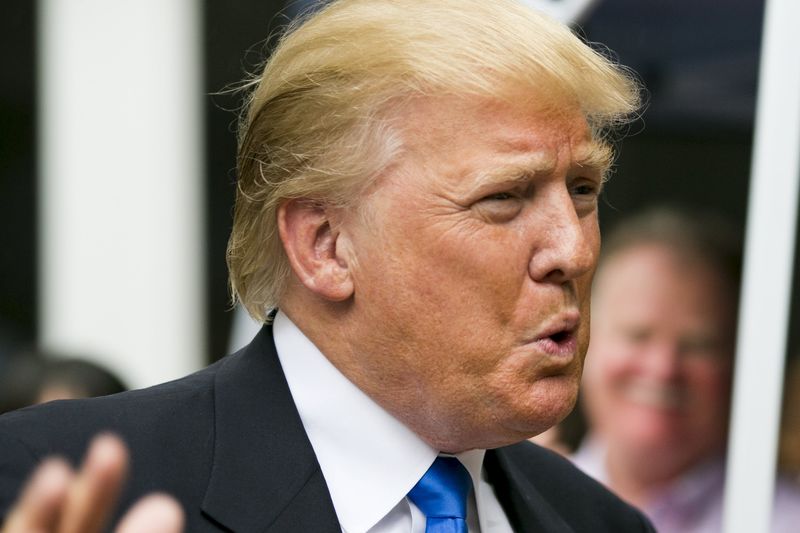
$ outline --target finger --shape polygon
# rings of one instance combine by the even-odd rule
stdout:
[[[178,533],[183,530],[184,516],[181,506],[174,498],[164,494],[152,494],[143,498],[126,514],[115,533]]]
[[[58,533],[92,533],[100,531],[106,523],[113,510],[127,472],[128,456],[127,450],[120,439],[110,434],[104,434],[94,438],[80,471],[68,492]]]
[[[32,531],[54,531],[71,482],[74,478],[74,474],[69,466],[61,459],[52,458],[44,461],[36,470],[28,482],[20,498],[8,515],[2,533],[28,533]]]

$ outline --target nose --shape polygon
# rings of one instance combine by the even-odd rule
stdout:
[[[646,356],[642,361],[651,376],[663,382],[667,382],[675,380],[681,374],[681,355],[679,346],[675,342],[671,342],[665,339],[661,339],[652,343],[648,348]]]
[[[596,211],[579,215],[568,191],[564,188],[548,199],[543,198],[537,213],[542,217],[534,226],[536,244],[534,244],[529,264],[529,275],[535,281],[546,283],[562,284],[591,272],[595,268],[598,257],[600,239]]]

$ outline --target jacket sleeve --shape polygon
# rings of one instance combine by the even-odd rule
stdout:
[[[39,460],[32,450],[16,437],[10,434],[0,426],[0,523],[3,523],[10,509],[16,501],[27,479],[36,466]]]

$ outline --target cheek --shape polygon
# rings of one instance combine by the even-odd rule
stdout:
[[[444,231],[434,228],[424,231],[408,251],[411,261],[409,274],[414,290],[431,312],[446,314],[451,321],[466,322],[477,325],[485,321],[490,316],[500,322],[495,327],[504,326],[513,319],[514,308],[522,302],[536,300],[522,297],[527,277],[527,262],[521,253],[519,243],[505,244],[500,236],[487,235],[487,231],[480,231],[467,235],[457,231],[442,236]],[[531,309],[520,310],[528,314],[537,311],[533,304]]]
[[[636,373],[635,356],[623,346],[609,339],[603,339],[595,344],[603,347],[602,352],[592,348],[591,342],[584,369],[583,391],[588,407],[595,405],[599,416],[607,416],[615,408],[611,405],[617,403],[621,400],[621,391],[625,385]]]
[[[595,335],[590,342],[589,349],[587,354],[586,369],[587,379],[595,383],[607,385],[608,383],[617,381],[634,371],[635,357],[624,344],[611,338]]]
[[[687,372],[697,404],[703,406],[710,416],[718,416],[726,410],[729,402],[731,383],[731,374],[727,366],[720,368],[718,360],[705,360],[696,362],[693,366],[688,368]]]

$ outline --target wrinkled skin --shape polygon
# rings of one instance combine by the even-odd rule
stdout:
[[[365,197],[362,212],[344,216],[337,225],[339,253],[350,272],[353,292],[338,323],[344,332],[341,338],[332,337],[330,330],[315,332],[292,305],[283,307],[342,372],[363,390],[438,449],[452,452],[510,444],[539,433],[559,421],[574,405],[589,333],[589,292],[600,243],[596,205],[608,154],[592,140],[583,116],[571,102],[540,102],[521,96],[507,101],[479,99],[418,99],[403,110],[401,128],[406,150],[398,163],[381,176]]]

